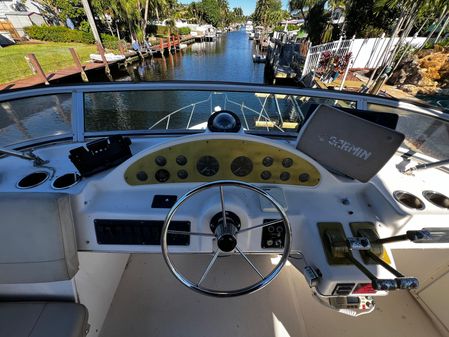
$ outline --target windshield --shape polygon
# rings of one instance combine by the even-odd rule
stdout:
[[[364,112],[358,108],[367,102],[363,95],[346,95],[336,94],[330,95],[322,91],[311,91],[286,88],[274,91],[270,88],[258,91],[256,87],[249,85],[229,85],[214,83],[194,84],[202,89],[192,90],[193,83],[164,82],[160,85],[156,83],[145,85],[138,90],[131,84],[114,85],[104,92],[100,86],[75,87],[66,89],[67,93],[39,95],[0,102],[0,146],[18,146],[34,141],[46,141],[54,139],[79,139],[105,135],[115,132],[126,134],[146,134],[203,132],[206,128],[208,117],[216,111],[227,110],[234,112],[239,118],[245,132],[271,136],[284,136],[294,140],[305,121],[319,104],[333,106],[347,112],[355,111],[363,116]],[[402,147],[409,150],[409,154],[420,153],[436,159],[446,159],[449,152],[449,121],[423,113],[418,108],[406,103],[402,108],[398,108],[398,102],[388,100],[380,101],[372,97],[374,101],[366,103],[369,111],[398,115],[396,130],[406,135]]]

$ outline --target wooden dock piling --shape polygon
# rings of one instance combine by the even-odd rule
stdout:
[[[83,82],[89,82],[87,75],[85,72],[78,55],[75,50],[74,48],[69,48],[69,50],[71,54],[75,64],[77,68],[81,75]]]
[[[97,49],[102,59],[105,70],[106,75],[110,81],[113,81],[111,74],[111,73],[107,59],[106,59],[103,47],[98,43],[96,43]]]
[[[126,54],[126,50],[124,46],[123,45],[122,41],[119,41],[118,46],[119,44],[119,48],[121,55],[125,55]]]
[[[45,84],[45,85],[49,85],[50,84],[47,79],[46,75],[36,57],[33,53],[29,53],[31,54],[27,54],[27,57],[33,67],[35,71]]]

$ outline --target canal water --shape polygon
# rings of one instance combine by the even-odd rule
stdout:
[[[246,113],[252,115],[261,108],[261,98],[253,95],[233,93],[225,94],[206,92],[180,91],[163,91],[153,92],[130,91],[126,92],[108,92],[85,94],[85,131],[133,130],[194,128],[205,122],[213,109],[218,107],[231,109],[239,114],[246,109]],[[197,80],[254,83],[264,83],[264,64],[253,63],[252,55],[255,51],[254,43],[248,39],[246,32],[242,30],[224,34],[212,42],[195,43],[180,51],[160,57],[156,56],[130,65],[113,79],[117,81]],[[60,94],[0,103],[0,146],[2,146],[40,137],[71,134],[71,100],[69,94]],[[277,108],[273,102],[266,102],[265,107],[266,113]],[[167,121],[163,119],[163,124],[154,125],[175,110],[180,110]],[[254,122],[254,115],[245,121],[249,129]],[[285,107],[286,114],[290,110]],[[185,110],[179,109],[186,106]]]
[[[264,83],[264,64],[253,63],[252,58],[254,51],[254,45],[253,41],[249,40],[246,32],[242,30],[224,34],[215,41],[211,42],[194,43],[187,48],[176,53],[167,55],[164,58],[158,57],[149,58],[142,62],[128,66],[127,70],[129,75],[123,76],[115,80],[134,81],[182,80],[225,81],[255,83]]]

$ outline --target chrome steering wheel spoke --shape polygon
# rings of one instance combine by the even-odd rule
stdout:
[[[216,237],[211,233],[191,232],[174,230],[168,230],[167,233],[170,234],[179,235],[183,235],[190,236],[188,235],[195,236],[199,236],[212,237]]]
[[[236,248],[236,249],[240,254],[252,268],[260,277],[263,281],[264,277],[262,274],[256,267],[249,259],[241,250],[237,245]]]
[[[201,286],[200,285],[206,278],[210,270],[214,264],[219,255],[220,251],[218,250],[217,250],[214,255],[212,259],[208,265],[205,271],[201,277],[197,284],[197,286]]]

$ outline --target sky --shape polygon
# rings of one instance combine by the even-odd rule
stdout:
[[[255,8],[256,0],[228,0],[229,4],[229,6],[231,9],[235,7],[241,7],[244,13],[244,15],[249,15],[253,13]],[[283,8],[283,9],[287,9],[288,4],[288,0],[282,0]],[[190,3],[194,0],[180,0],[181,3],[186,4]]]

